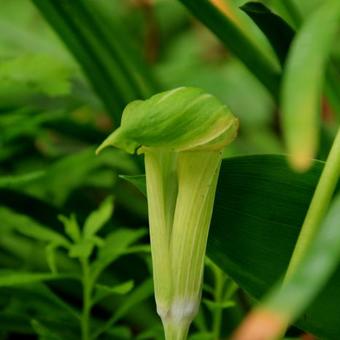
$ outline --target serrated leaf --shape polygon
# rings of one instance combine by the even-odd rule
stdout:
[[[106,297],[110,296],[115,294],[122,295],[126,294],[132,290],[134,286],[134,282],[132,281],[128,281],[123,283],[116,285],[112,287],[100,284],[96,284],[95,289],[95,291],[93,299],[93,304],[95,304]]]
[[[99,209],[91,213],[86,220],[84,226],[83,235],[85,239],[90,238],[96,234],[105,224],[108,221],[112,214],[113,208],[113,197],[109,197],[103,201],[99,208]]]

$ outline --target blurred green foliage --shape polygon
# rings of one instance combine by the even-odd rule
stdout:
[[[0,292],[0,338],[79,339],[82,331],[100,339],[162,339],[162,328],[154,310],[147,230],[147,209],[144,197],[133,185],[118,175],[137,176],[144,174],[142,159],[116,150],[107,150],[97,157],[93,152],[99,143],[118,125],[122,108],[131,100],[145,97],[160,90],[188,85],[200,87],[213,94],[228,105],[241,122],[239,138],[226,152],[226,157],[243,154],[284,153],[280,117],[280,103],[249,69],[208,30],[194,18],[178,0],[142,0],[114,1],[76,0],[69,9],[66,1],[0,0]],[[254,302],[224,273],[209,261],[207,268],[202,308],[193,326],[191,339],[214,339],[229,335]],[[223,0],[229,7],[237,26],[275,68],[282,71],[274,50],[262,32],[239,7],[248,1]],[[302,21],[316,11],[323,0],[293,0],[299,12],[298,17],[278,0],[265,0],[265,4],[288,22],[294,29],[298,29]],[[336,122],[333,97],[327,92],[320,121],[321,137],[318,158],[325,159],[335,130]],[[340,49],[336,45],[332,52],[333,78],[339,84]],[[84,27],[85,16],[75,12],[78,3],[90,10],[95,20]],[[52,14],[58,12],[64,23],[56,28],[59,16],[46,21],[45,5]],[[65,31],[68,23],[77,39]]]

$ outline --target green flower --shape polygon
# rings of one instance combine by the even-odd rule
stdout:
[[[238,121],[226,106],[213,96],[197,88],[182,87],[173,90],[160,93],[144,101],[135,101],[127,105],[123,113],[121,126],[108,137],[98,149],[98,151],[110,145],[120,148],[130,153],[145,153],[145,163],[153,271],[157,311],[162,320],[167,340],[185,339],[190,325],[197,312],[200,302],[205,252],[219,170],[222,158],[223,149],[237,136]]]

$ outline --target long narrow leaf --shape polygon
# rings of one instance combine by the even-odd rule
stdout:
[[[280,72],[273,64],[270,60],[266,58],[258,48],[239,30],[235,24],[220,11],[208,0],[180,0],[191,12],[194,16],[210,29],[226,46],[231,52],[243,62],[246,66],[270,92],[273,96],[277,98],[278,94],[280,79]]]
[[[6,287],[10,286],[26,284],[47,281],[74,278],[74,276],[47,273],[43,273],[15,272],[0,272],[0,287]]]
[[[292,41],[295,33],[293,29],[282,19],[277,15],[270,11],[267,7],[262,4],[258,2],[248,2],[240,8],[251,18],[266,36],[270,42],[276,54],[280,61],[281,65],[284,65],[289,48]]]
[[[48,21],[61,37],[72,53],[78,61],[92,84],[95,91],[102,100],[107,109],[119,124],[121,113],[126,104],[134,99],[149,95],[153,85],[144,85],[150,81],[144,78],[146,72],[140,72],[137,65],[133,64],[133,59],[125,57],[129,54],[121,51],[122,46],[113,43],[114,38],[110,36],[104,24],[99,20],[95,10],[95,5],[86,0],[64,1],[66,0],[32,0],[37,7]]]
[[[283,132],[291,164],[297,169],[303,170],[309,167],[311,163],[311,159],[315,157],[318,148],[319,138],[320,105],[322,86],[325,72],[326,62],[329,56],[334,36],[339,23],[338,20],[340,16],[340,2],[336,0],[329,0],[322,5],[319,10],[314,12],[306,21],[294,40],[288,57],[286,69],[283,80],[282,97],[282,108]]]

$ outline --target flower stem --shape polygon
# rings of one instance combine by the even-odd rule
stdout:
[[[223,303],[223,293],[225,285],[227,278],[225,274],[223,273],[221,269],[214,264],[213,263],[213,268],[215,279],[214,300],[217,303]],[[218,340],[220,335],[221,325],[222,320],[223,308],[216,308],[213,313],[213,324],[212,328],[213,338],[214,340]]]
[[[303,258],[310,244],[318,231],[323,218],[327,210],[338,181],[340,173],[340,127],[330,151],[310,205],[306,216],[298,239],[285,276],[285,281],[287,281],[298,266]]]
[[[81,322],[82,340],[90,340],[90,323],[91,301],[91,290],[92,290],[91,286],[90,273],[88,261],[87,259],[82,259],[81,262],[83,274],[83,281],[82,279],[83,287],[83,309],[82,311]]]
[[[189,322],[183,322],[179,324],[175,324],[171,322],[165,322],[163,323],[165,335],[165,339],[168,340],[186,340],[187,338],[188,332],[190,325],[191,321],[187,321]]]

